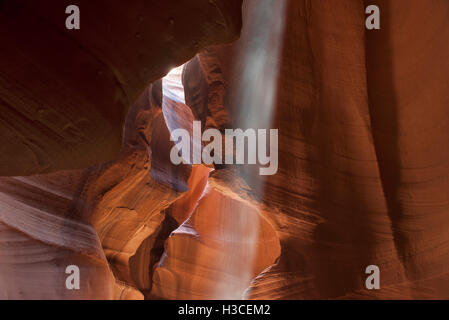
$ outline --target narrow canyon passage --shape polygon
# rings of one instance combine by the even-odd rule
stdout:
[[[241,197],[246,192],[239,184],[245,184],[238,176],[235,168],[223,168],[216,172],[204,165],[194,165],[188,184],[190,190],[165,211],[177,220],[180,225],[170,236],[166,243],[164,252],[154,271],[151,297],[167,299],[241,299],[250,283],[259,273],[274,263],[280,253],[279,243],[274,229],[260,214],[257,204],[248,197]],[[202,69],[194,71],[193,67],[181,66],[172,70],[162,81],[163,94],[162,108],[168,127],[172,130],[183,126],[192,134],[192,121],[194,117],[190,107],[186,105],[186,97],[191,96],[191,91],[184,92],[183,78],[187,88],[194,88],[193,79],[183,73],[203,74],[207,78],[209,69],[203,67],[204,57],[198,56],[200,63],[193,65]],[[201,151],[201,141],[196,141],[191,134],[191,151],[197,148]],[[194,92],[211,92],[208,88],[202,91],[195,87]],[[226,180],[222,181],[219,177],[227,174]],[[207,100],[210,96],[198,97]],[[190,155],[185,161],[193,160]],[[203,82],[195,80],[195,84]],[[214,70],[217,76],[218,70]],[[213,176],[209,178],[211,171]]]
[[[449,78],[449,0],[375,0],[381,14],[380,29],[368,29],[366,23],[369,0],[139,0],[112,4],[105,0],[77,0],[81,13],[81,28],[73,31],[65,27],[67,1],[2,0],[0,10],[0,299],[435,299],[449,299],[449,148]],[[380,289],[368,289],[366,267],[375,266],[381,271]],[[80,270],[79,289],[68,288],[66,280],[74,266]],[[234,134],[241,129],[242,144]]]

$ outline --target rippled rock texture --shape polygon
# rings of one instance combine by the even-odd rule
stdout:
[[[152,1],[140,0],[111,5],[109,1],[97,1],[83,0],[76,2],[80,9],[82,24],[80,30],[67,30],[65,24],[66,16],[65,11],[70,1],[57,1],[8,0],[0,2],[0,71],[0,135],[2,139],[0,154],[0,176],[16,176],[50,172],[63,169],[79,169],[115,159],[120,151],[124,121],[130,107],[150,83],[166,74],[169,70],[191,58],[202,48],[211,44],[231,41],[238,36],[241,23],[240,10],[241,0],[184,0]]]
[[[318,298],[448,298],[448,275],[449,249],[447,245],[448,211],[448,165],[447,132],[448,116],[448,45],[445,39],[449,31],[447,16],[449,5],[446,1],[376,1],[381,10],[382,28],[378,31],[366,31],[364,9],[370,1],[293,1],[285,2],[283,37],[251,42],[265,17],[256,15],[258,2],[247,2],[248,13],[240,42],[230,48],[222,48],[222,60],[230,64],[227,82],[245,91],[233,91],[238,108],[233,110],[233,118],[251,127],[264,126],[266,119],[255,117],[265,104],[255,98],[267,89],[268,73],[277,71],[274,86],[274,101],[269,110],[273,113],[271,127],[279,128],[279,173],[264,180],[249,170],[243,170],[249,185],[253,189],[262,185],[262,202],[268,206],[268,218],[276,229],[281,240],[281,255],[279,261],[255,280],[246,294],[250,298],[287,299]],[[258,52],[258,58],[268,62],[258,69],[248,67],[254,60],[245,48],[265,48],[280,40],[283,48],[278,57]],[[365,268],[372,264],[379,266],[381,273],[381,290],[368,291],[365,287]],[[232,53],[248,59],[231,59]]]
[[[449,298],[449,215],[448,179],[449,63],[449,2],[445,0],[376,0],[381,12],[381,30],[365,29],[365,9],[372,2],[360,0],[243,0],[232,0],[138,1],[114,5],[101,1],[77,1],[81,9],[81,30],[74,32],[64,28],[66,1],[0,1],[0,211],[0,299],[408,299]],[[192,121],[200,120],[204,129],[250,128],[279,129],[279,170],[274,176],[260,176],[257,165],[173,165],[170,159],[172,131],[182,128],[192,133]],[[365,289],[365,268],[370,265],[380,266],[381,290]],[[66,290],[66,266],[77,265],[81,271],[80,290]]]

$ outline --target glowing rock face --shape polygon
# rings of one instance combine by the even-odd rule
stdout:
[[[246,190],[238,185],[239,179],[233,172],[218,172],[209,179],[209,184],[205,189],[191,217],[186,221],[173,233],[167,242],[164,255],[154,271],[152,295],[159,298],[172,299],[241,299],[250,283],[260,272],[272,265],[280,254],[279,241],[274,229],[262,216],[258,209],[246,194]],[[220,177],[224,174],[228,175],[227,179],[233,180],[232,184],[224,183]]]
[[[182,299],[222,299],[449,298],[448,167],[449,43],[448,0],[377,0],[382,14],[381,30],[365,30],[365,2],[336,0],[316,1],[297,0],[246,0],[243,7],[244,21],[240,41],[223,46],[240,34],[240,1],[156,1],[137,2],[110,7],[100,1],[78,0],[83,20],[80,31],[69,36],[57,13],[64,12],[65,2],[41,8],[32,1],[4,0],[0,6],[0,34],[3,40],[0,59],[0,298],[51,299],[132,299],[153,298]],[[261,177],[253,166],[175,166],[170,160],[171,132],[179,127],[191,132],[193,120],[201,121],[202,127],[223,130],[236,127],[279,128],[279,167],[276,175]],[[78,265],[81,271],[80,291],[68,291],[65,287],[67,265]],[[366,266],[378,265],[381,273],[381,290],[365,290]],[[164,93],[161,78],[173,67],[186,62],[185,68],[175,70],[166,81],[176,72],[176,85]],[[34,28],[16,23],[27,20]],[[152,17],[139,16],[143,8]],[[50,50],[58,42],[58,50]]]

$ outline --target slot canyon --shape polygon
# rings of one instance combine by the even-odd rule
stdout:
[[[132,1],[76,0],[81,12],[80,30],[68,30],[65,25],[67,1],[0,0],[0,299],[240,300],[353,299],[449,299],[449,41],[449,0],[136,0]],[[179,128],[193,134],[193,121],[200,121],[203,129],[278,129],[277,173],[260,176],[258,164],[172,164],[171,153],[176,144],[171,134]],[[374,2],[381,10],[381,29],[367,31],[365,8]],[[367,290],[365,269],[370,265],[378,266],[382,277],[380,290]],[[80,276],[79,290],[66,290],[66,266],[79,266]],[[192,140],[192,149],[205,147],[205,143]],[[216,155],[224,158],[229,151],[224,149]]]

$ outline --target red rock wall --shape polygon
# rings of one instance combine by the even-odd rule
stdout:
[[[109,1],[78,0],[82,23],[80,30],[67,30],[65,26],[66,15],[65,11],[70,1],[53,1],[10,0],[1,2],[0,19],[0,51],[2,55],[0,62],[0,135],[2,139],[0,154],[0,176],[15,176],[82,168],[115,159],[120,151],[124,121],[130,107],[150,83],[166,74],[171,68],[188,60],[204,47],[211,44],[231,41],[238,36],[241,23],[240,8],[241,0],[223,1],[193,0],[147,1],[142,0],[112,5]]]
[[[272,128],[279,128],[279,172],[263,181],[256,172],[245,170],[243,174],[253,190],[263,184],[262,198],[267,207],[267,216],[277,230],[281,241],[281,256],[279,262],[254,282],[246,297],[259,299],[328,298],[447,298],[447,231],[447,183],[448,161],[446,143],[448,135],[445,129],[447,120],[447,63],[445,58],[449,49],[444,39],[449,27],[446,17],[449,7],[448,1],[377,1],[381,10],[382,27],[380,31],[366,31],[364,9],[370,3],[361,1],[329,1],[287,1],[283,49],[278,61],[280,67],[276,87],[275,107]],[[218,48],[229,83],[241,88],[254,88],[248,93],[230,92],[235,96],[227,109],[232,110],[234,119],[239,119],[242,97],[257,95],[266,88],[263,81],[256,81],[240,70],[245,70],[237,57],[247,56],[243,50],[261,27],[254,10],[261,2],[247,1],[242,38],[234,46]],[[366,291],[365,286],[365,268],[372,264],[379,265],[382,276],[382,290]],[[251,108],[257,111],[261,104],[248,103],[244,112],[251,114]],[[248,123],[254,128],[263,125],[257,117]]]
[[[137,99],[148,85],[165,74],[172,67],[188,60],[206,45],[231,41],[238,36],[241,22],[240,1],[137,1],[111,6],[109,2],[80,1],[76,4],[81,8],[82,29],[72,32],[65,29],[65,9],[69,2],[2,1],[0,5],[1,35],[0,83],[1,137],[0,176],[21,176],[67,169],[57,173],[28,177],[0,178],[1,192],[0,218],[4,235],[2,250],[6,258],[2,260],[2,298],[88,299],[143,298],[137,287],[144,293],[151,288],[150,268],[161,256],[156,250],[175,227],[163,211],[186,190],[190,172],[189,166],[174,167],[169,161],[170,135],[162,111],[161,88],[155,85]],[[70,291],[65,288],[65,267],[70,264],[79,265],[83,276],[80,291]],[[31,281],[24,275],[45,272],[43,276]],[[13,242],[17,250],[11,251],[9,244]]]
[[[79,1],[82,9],[82,29],[76,33],[64,29],[66,2],[2,1],[0,5],[0,207],[0,298],[91,299],[375,299],[448,298],[448,178],[448,64],[449,2],[445,0],[377,0],[381,13],[381,30],[365,30],[365,9],[370,1],[354,0],[245,0],[243,7],[243,24],[240,40],[227,45],[241,33],[240,1],[140,1],[109,7],[105,1]],[[171,132],[178,127],[192,131],[192,120],[201,120],[203,128],[279,128],[279,167],[276,175],[260,177],[258,167],[226,165],[207,166],[173,165],[170,160]],[[161,82],[157,79],[194,56],[185,66],[181,79],[185,90],[185,104],[165,97]],[[79,265],[83,273],[80,291],[65,290],[66,265]],[[374,264],[381,270],[381,290],[365,290],[365,267]]]

